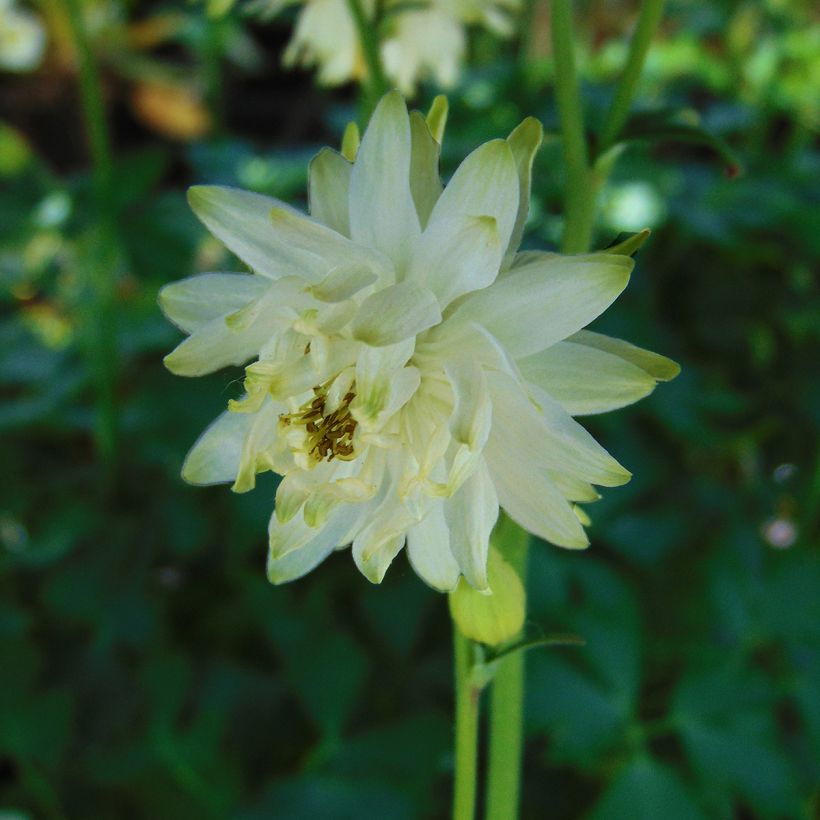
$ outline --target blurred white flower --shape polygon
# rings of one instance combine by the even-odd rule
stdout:
[[[514,31],[513,21],[521,0],[430,0],[420,3],[408,3],[404,0],[388,0],[383,4],[384,12],[381,56],[387,78],[405,94],[412,94],[420,80],[430,79],[443,88],[452,87],[457,81],[466,51],[466,26],[479,24],[500,36],[508,36]],[[268,18],[288,5],[303,4],[293,35],[284,56],[286,65],[317,66],[319,82],[330,86],[365,78],[367,71],[356,25],[347,0],[254,0],[250,8]],[[376,7],[374,0],[362,0],[363,11],[369,19],[373,19]]]
[[[14,0],[0,0],[0,70],[15,72],[27,72],[35,69],[41,62],[45,51],[46,35],[44,27],[39,17],[26,9],[20,8]]]
[[[207,227],[255,273],[205,273],[164,287],[160,301],[168,317],[190,336],[164,360],[171,372],[192,377],[246,362],[244,392],[205,432],[187,456],[182,475],[194,484],[231,482],[238,493],[254,488],[256,474],[271,470],[282,476],[270,525],[269,578],[277,584],[306,574],[335,549],[352,544],[353,558],[366,577],[378,583],[404,544],[415,571],[436,590],[452,590],[461,575],[478,590],[487,588],[488,541],[501,505],[520,526],[557,545],[582,549],[588,542],[573,504],[598,498],[593,485],[615,486],[630,476],[571,416],[602,412],[634,402],[678,370],[668,359],[582,328],[604,310],[626,286],[633,260],[608,252],[575,256],[517,251],[526,217],[533,157],[542,139],[541,125],[528,118],[505,139],[484,143],[463,161],[445,189],[438,176],[439,143],[446,113],[440,97],[428,118],[408,112],[399,92],[391,92],[378,105],[353,162],[326,148],[311,162],[309,180],[310,218],[274,199],[230,188],[194,187],[189,194],[193,210]]]

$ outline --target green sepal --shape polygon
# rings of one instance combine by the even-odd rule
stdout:
[[[649,228],[636,232],[626,232],[620,233],[610,245],[603,249],[605,253],[608,253],[633,257],[652,233]]]

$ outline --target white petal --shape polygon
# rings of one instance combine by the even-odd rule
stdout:
[[[442,192],[443,187],[439,174],[439,163],[440,145],[433,137],[423,116],[416,110],[410,113],[411,139],[411,154],[410,187],[421,227],[425,227],[434,206]]]
[[[450,550],[450,532],[444,517],[444,510],[442,502],[434,500],[424,518],[407,532],[407,542],[408,558],[414,570],[428,585],[441,592],[448,592],[455,588],[460,575],[460,569]]]
[[[276,558],[269,552],[267,566],[267,574],[270,581],[275,584],[281,584],[302,577],[313,569],[335,549],[350,531],[362,512],[356,505],[345,505],[336,510],[324,527],[318,531],[309,529],[301,522],[312,537],[295,548],[288,551],[280,558]],[[274,515],[271,520],[271,540],[276,539],[279,528],[288,525],[279,525]],[[300,522],[302,517],[297,516],[293,521]]]
[[[322,261],[321,274],[323,278],[334,267],[368,267],[392,277],[392,265],[388,259],[370,249],[361,247],[334,230],[301,214],[287,206],[280,206],[270,209],[269,218],[279,240],[289,248],[303,253]]]
[[[604,311],[625,288],[634,262],[628,257],[602,253],[583,256],[553,256],[513,269],[510,274],[497,280],[492,286],[469,296],[458,306],[451,321],[477,321],[489,330],[513,357],[520,358],[542,350],[574,333]]]
[[[552,481],[547,477],[546,472],[516,449],[505,448],[500,440],[491,436],[485,454],[501,506],[514,521],[528,531],[556,545],[571,548],[585,548],[588,544],[588,539],[572,508]]]
[[[492,406],[483,370],[479,363],[472,359],[456,359],[445,364],[445,370],[452,387],[455,401],[453,412],[450,419],[450,431],[455,441],[466,445],[473,450],[479,450],[483,448],[489,434],[492,417]]]
[[[507,247],[515,222],[519,201],[519,182],[515,163],[509,144],[503,140],[493,140],[481,146],[470,154],[461,164],[447,185],[433,209],[426,232],[429,241],[441,236],[443,228],[434,229],[437,223],[442,223],[460,226],[467,216],[489,216],[495,218],[498,240],[502,252]]]
[[[437,301],[432,292],[411,282],[402,282],[387,287],[372,294],[363,301],[353,321],[352,329],[353,337],[371,346],[378,347],[391,345],[412,337],[441,321],[441,315]]]
[[[506,374],[487,372],[487,379],[493,403],[493,422],[488,445],[494,444],[496,449],[508,453],[518,462],[529,462],[539,468],[553,470],[587,482],[608,486],[617,486],[629,480],[630,474],[592,438],[588,432],[542,391],[532,387],[533,397],[540,407],[536,407],[517,382]]]
[[[512,132],[507,139],[513,154],[519,178],[519,201],[515,223],[505,255],[503,268],[508,268],[512,263],[522,238],[529,207],[531,186],[532,168],[534,157],[541,145],[543,137],[543,128],[540,122],[532,117],[528,117],[518,126]]]
[[[203,273],[165,285],[159,292],[159,304],[168,319],[185,332],[191,333],[209,321],[240,309],[263,293],[269,285],[269,281],[260,277],[237,273]]]
[[[477,589],[488,589],[487,562],[490,535],[498,516],[498,499],[492,479],[483,463],[464,484],[456,494],[444,502],[446,520],[451,530],[450,549],[467,581]]]
[[[588,346],[616,356],[642,369],[654,379],[658,381],[667,381],[676,377],[680,371],[680,366],[675,362],[659,354],[643,349],[623,340],[607,336],[599,333],[583,330],[570,337],[567,341]]]
[[[399,270],[403,269],[413,243],[421,230],[410,190],[411,135],[406,105],[401,95],[394,91],[384,96],[376,108],[365,133],[351,174],[350,187],[350,225],[352,238],[357,242],[380,251],[390,258]]]
[[[255,479],[257,472],[264,471],[270,467],[264,457],[264,451],[274,446],[278,435],[278,428],[279,416],[286,408],[282,405],[267,399],[258,412],[252,415],[252,422],[244,442],[240,459],[238,472],[232,490],[238,493],[249,491],[255,487]]]
[[[600,413],[622,407],[637,401],[650,393],[656,385],[655,379],[638,367],[614,355],[581,344],[565,341],[556,344],[543,351],[518,361],[522,375],[530,382],[545,391],[571,415],[582,415]]]
[[[364,288],[374,283],[378,277],[376,273],[369,267],[357,264],[348,264],[334,267],[321,282],[309,288],[309,292],[317,299],[321,301],[334,303],[348,299]]]
[[[501,263],[503,247],[500,241],[497,223],[494,217],[461,215],[448,220],[432,221],[419,240],[419,246],[413,257],[407,275],[409,279],[430,288],[436,295],[442,309],[463,294],[486,287],[494,281]]]
[[[250,416],[224,411],[202,434],[187,455],[182,468],[182,476],[185,481],[198,485],[206,485],[230,482],[234,481],[239,468],[239,463],[243,444],[253,419]]]
[[[227,325],[225,316],[210,321],[196,330],[173,351],[164,358],[163,363],[174,375],[187,376],[199,376],[207,374],[229,365],[240,365],[257,356],[262,346],[272,333],[272,327],[266,322],[256,322],[246,329],[234,331]]]
[[[309,204],[311,216],[344,236],[350,236],[349,213],[349,189],[352,166],[342,155],[329,148],[324,148],[314,157],[309,166]]]
[[[385,385],[386,389],[370,392],[359,391],[351,406],[351,413],[364,430],[368,432],[380,430],[387,421],[410,400],[417,390],[420,383],[420,375],[418,369],[414,367],[405,367],[395,373]]]
[[[373,583],[381,583],[390,564],[404,545],[407,530],[417,522],[395,495],[395,486],[391,486],[384,501],[357,535],[353,542],[352,551],[354,559],[360,571]]]
[[[275,207],[289,209],[287,205],[273,198],[250,192],[222,186],[195,186],[188,190],[188,201],[195,214],[213,234],[254,271],[273,280],[286,275],[298,275],[313,281],[329,268],[325,260],[289,246],[276,232],[270,220],[271,210]]]

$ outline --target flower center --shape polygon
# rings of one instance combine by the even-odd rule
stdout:
[[[315,396],[293,413],[280,415],[280,422],[285,426],[300,426],[304,428],[305,440],[300,449],[304,452],[315,462],[339,460],[349,461],[355,458],[353,438],[357,423],[350,413],[350,404],[355,397],[354,386],[345,394],[338,406],[332,412],[326,413],[327,391],[327,384],[312,388]]]

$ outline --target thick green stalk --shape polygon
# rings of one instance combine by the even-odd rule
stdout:
[[[525,672],[525,652],[518,651],[501,660],[492,682],[489,724],[489,743],[486,815],[487,820],[516,820],[519,811],[523,746],[523,727]],[[494,541],[507,561],[511,564],[526,586],[526,574],[529,540],[528,532],[506,519],[500,526],[498,536]]]
[[[580,91],[576,72],[572,20],[572,5],[570,0],[551,0],[551,25],[553,52],[555,67],[555,90],[561,126],[562,143],[567,179],[565,198],[565,226],[562,248],[565,253],[581,253],[588,248],[591,240],[596,197],[592,174],[589,163]]]
[[[112,271],[116,263],[117,247],[112,199],[113,165],[110,137],[107,124],[100,73],[85,30],[79,0],[63,0],[78,61],[80,94],[92,163],[96,210],[96,231],[92,239],[94,246],[87,267],[90,312],[83,319],[88,338],[89,357],[96,384],[97,410],[95,433],[98,452],[106,468],[112,468],[115,459],[117,428],[115,393],[116,362],[112,313],[114,290]]]
[[[347,0],[350,11],[354,18],[358,31],[363,55],[368,72],[367,91],[367,112],[368,116],[381,98],[389,89],[389,84],[385,74],[380,55],[378,29],[378,19],[369,21],[360,0]]]
[[[638,22],[630,44],[627,60],[605,120],[600,139],[599,153],[603,152],[615,142],[625,124],[650,45],[662,18],[665,0],[645,0],[642,5]]]
[[[474,820],[477,786],[477,750],[480,689],[471,678],[473,659],[473,643],[461,633],[453,622],[454,666],[456,710],[455,735],[455,773],[452,820]]]

